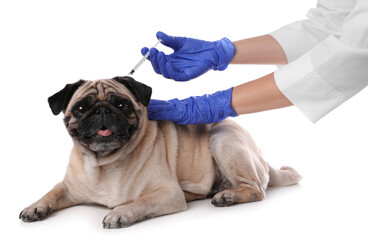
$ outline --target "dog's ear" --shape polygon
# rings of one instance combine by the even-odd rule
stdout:
[[[134,80],[133,78],[126,76],[125,77],[117,76],[112,79],[124,85],[136,98],[139,101],[145,106],[147,107],[149,105],[152,92],[152,88],[144,84]]]
[[[79,81],[72,84],[68,84],[61,90],[50,97],[48,98],[48,102],[53,114],[57,116],[60,112],[65,110],[70,100],[77,89],[87,81],[83,80],[79,80]]]

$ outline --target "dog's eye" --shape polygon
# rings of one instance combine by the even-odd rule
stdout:
[[[74,104],[74,105],[71,110],[72,114],[77,118],[81,118],[93,105],[96,101],[94,97],[90,95],[87,95],[86,97]]]
[[[118,108],[122,111],[127,112],[131,109],[130,108],[129,104],[121,102],[117,104],[117,108]]]
[[[108,99],[109,103],[122,112],[127,114],[133,111],[133,106],[131,102],[127,99],[121,96],[112,94],[110,99]]]
[[[76,105],[73,109],[72,111],[73,113],[76,117],[80,117],[88,110],[87,106],[83,104],[78,104],[80,105]]]
[[[79,106],[76,110],[78,113],[82,113],[82,115],[85,111],[85,107],[83,106]]]

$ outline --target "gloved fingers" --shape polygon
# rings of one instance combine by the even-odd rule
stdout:
[[[141,54],[144,56],[149,50],[149,48],[145,47],[141,49]],[[149,61],[149,58],[148,59]]]
[[[156,33],[156,36],[157,38],[162,40],[162,44],[173,49],[175,51],[176,51],[181,48],[186,40],[186,38],[184,37],[178,37],[170,36],[160,31]]]
[[[161,73],[165,78],[170,78],[170,77],[167,71],[166,66],[167,60],[165,54],[163,52],[159,52],[157,55],[158,63]]]
[[[161,74],[161,73],[158,62],[157,57],[158,50],[154,48],[152,48],[148,51],[150,51],[150,55],[149,56],[152,66],[154,70],[157,74]]]
[[[181,72],[176,69],[175,68],[171,62],[166,62],[165,66],[169,77],[167,78],[174,79],[176,81],[189,81],[190,79],[190,78],[186,72]]]
[[[147,112],[148,119],[151,120],[171,120],[170,115],[171,117],[170,113],[169,116],[167,113],[159,112]]]
[[[168,111],[168,110],[172,109],[172,105],[171,103],[167,101],[151,99],[149,106],[147,107],[147,111],[150,112]]]
[[[150,104],[147,108],[147,110],[148,118],[151,120],[172,120],[171,118],[174,106],[168,101],[166,101],[151,99]]]

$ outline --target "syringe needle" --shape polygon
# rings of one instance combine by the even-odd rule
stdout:
[[[129,73],[128,76],[131,76],[143,63],[149,56],[149,55],[150,49],[154,48],[158,46],[158,44],[162,42],[162,41],[160,38],[157,43],[152,47],[149,49],[149,50],[142,58]]]

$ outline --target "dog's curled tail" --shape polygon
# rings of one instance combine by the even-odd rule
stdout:
[[[270,177],[268,185],[269,187],[273,187],[286,186],[297,184],[302,178],[302,176],[293,168],[288,166],[284,166],[280,168],[280,170],[275,169],[271,166],[269,164],[269,177]]]

